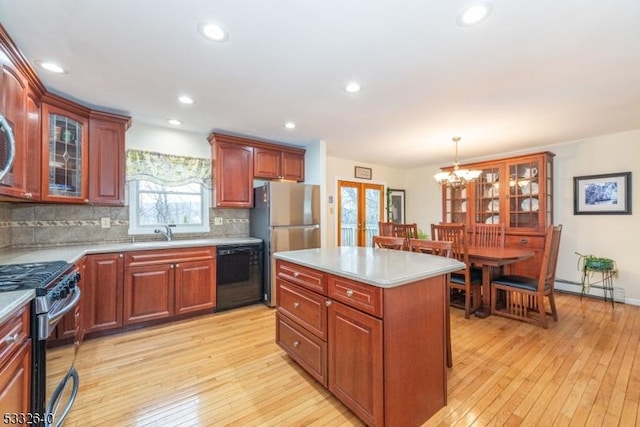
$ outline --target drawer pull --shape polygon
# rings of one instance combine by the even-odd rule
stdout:
[[[293,305],[294,308],[298,308],[300,304],[298,303],[300,302],[294,302]]]
[[[295,278],[299,277],[300,273],[296,271],[296,272],[293,273],[293,277]]]
[[[346,292],[346,296],[348,297],[352,297],[354,293],[353,290],[349,289]]]
[[[524,238],[520,240],[520,244],[524,245],[527,244],[528,244],[528,239],[524,239]]]
[[[10,335],[6,336],[4,341],[9,344],[17,341],[19,337],[19,333],[17,333]]]
[[[294,347],[298,347],[300,344],[300,342],[298,341],[294,341],[293,344]]]

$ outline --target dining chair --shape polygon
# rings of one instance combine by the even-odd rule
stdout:
[[[480,223],[474,223],[472,226],[471,241],[471,246],[504,248],[505,240],[505,223],[486,224]],[[491,267],[491,277],[492,277],[502,274],[502,268],[498,267]],[[472,266],[472,271],[474,270],[480,272],[482,271],[481,267]]]
[[[451,241],[440,241],[420,239],[410,239],[408,245],[409,251],[414,252],[423,253],[451,258],[453,254],[453,245]],[[447,288],[446,297],[445,320],[445,331],[447,358],[447,367],[453,367],[451,337],[450,310],[450,296]]]
[[[375,248],[381,248],[401,250],[407,250],[407,239],[402,237],[382,236],[376,236],[378,235],[372,237],[372,246]]]
[[[411,223],[409,224],[394,224],[394,235],[398,237],[404,237],[408,239],[418,239],[418,230],[417,223]]]
[[[408,244],[408,250],[413,252],[417,252],[430,254],[440,256],[448,257],[452,257],[453,243],[450,241],[440,241],[420,239],[409,239]]]
[[[474,223],[472,227],[472,239],[471,246],[490,247],[498,247],[503,248],[505,243],[505,223],[489,224]]]
[[[520,320],[541,326],[546,329],[548,327],[546,315],[551,315],[554,321],[558,320],[554,294],[554,282],[557,263],[562,225],[550,225],[547,229],[544,249],[540,272],[537,278],[517,275],[504,275],[493,279],[491,283],[491,313],[497,315]],[[498,307],[496,303],[499,291],[503,293],[505,303],[504,307]],[[546,312],[544,297],[548,298],[551,311]]]
[[[480,307],[481,301],[482,273],[471,269],[468,251],[468,237],[465,224],[451,223],[442,223],[438,224],[431,224],[431,235],[433,240],[452,241],[452,257],[465,264],[465,268],[457,271],[450,274],[449,287],[449,294],[453,290],[459,291],[458,293],[464,292],[464,303],[460,304],[456,298],[450,298],[451,305],[455,307],[464,308],[465,312],[465,318],[470,318],[471,312],[476,310]]]
[[[378,222],[379,235],[384,236],[395,237],[395,228],[394,228],[396,224],[392,222]]]

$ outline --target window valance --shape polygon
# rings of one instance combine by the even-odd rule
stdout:
[[[211,177],[211,160],[207,158],[201,158],[181,156],[141,150],[131,149],[126,152],[126,181],[139,180],[145,180],[153,182],[160,185],[171,186],[183,185],[191,183],[198,183],[210,190],[212,186]]]

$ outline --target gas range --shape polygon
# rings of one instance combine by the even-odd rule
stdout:
[[[0,265],[0,292],[33,289],[36,291],[36,296],[42,296],[47,294],[50,290],[55,280],[72,266],[65,261],[51,261],[49,262],[42,262],[4,265]]]
[[[37,425],[60,425],[70,409],[78,390],[79,377],[74,365],[75,358],[82,339],[82,334],[78,306],[81,295],[79,270],[76,266],[65,261],[46,262],[0,265],[0,292],[33,289],[36,294],[31,304],[31,328],[32,348],[31,385],[32,413],[41,415],[43,421]],[[51,396],[47,395],[46,353],[47,339],[52,336],[58,323],[68,314],[75,312],[74,344],[71,348],[72,354],[67,357],[70,367],[61,377],[54,380],[55,390]],[[43,422],[53,418],[55,423]]]

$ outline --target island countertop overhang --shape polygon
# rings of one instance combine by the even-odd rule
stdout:
[[[390,288],[449,273],[465,267],[463,263],[453,259],[425,254],[389,249],[362,247],[344,247],[310,249],[276,252],[274,258],[293,263],[382,288]]]

